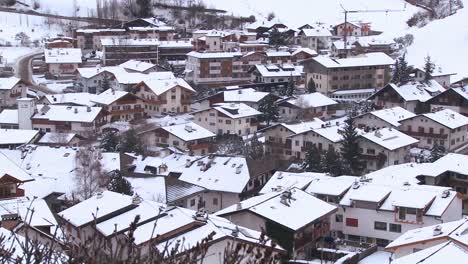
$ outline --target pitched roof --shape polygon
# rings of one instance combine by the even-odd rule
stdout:
[[[0,78],[0,90],[11,90],[17,83],[21,81],[22,80],[16,77],[12,76],[13,77],[4,78]]]
[[[422,114],[422,115],[438,123],[451,129],[454,129],[468,124],[468,117],[467,117],[456,112],[450,109],[446,109],[435,112]]]
[[[302,29],[301,32],[302,33],[306,36],[309,37],[331,37],[332,35],[329,29],[328,29],[324,27],[314,27],[316,28],[308,29]]]
[[[262,77],[299,77],[302,75],[303,71],[303,67],[301,66],[296,66],[287,64],[279,65],[272,65],[258,64],[254,66],[256,67],[255,68]]]
[[[394,150],[403,147],[411,145],[420,141],[399,131],[395,129],[389,128],[383,128],[361,135],[366,139],[379,145],[389,150]]]
[[[311,172],[297,173],[277,171],[267,182],[260,191],[259,193],[263,194],[287,189],[288,188],[296,188],[303,189],[309,185],[313,181],[316,179],[327,178],[328,176],[324,173],[315,173]]]
[[[351,57],[341,59],[337,59],[326,56],[318,56],[311,59],[317,62],[327,68],[355,67],[364,66],[392,65],[395,61],[383,52],[376,52],[374,53],[365,53],[367,54]]]
[[[439,264],[448,262],[452,264],[465,264],[468,253],[465,247],[453,242],[447,242],[445,243],[439,244],[416,252],[399,258],[392,261],[393,264],[405,264],[424,263],[428,263]]]
[[[92,102],[97,96],[98,95],[84,92],[79,92],[81,93],[72,93],[52,94],[48,94],[43,96],[48,100],[48,104],[78,105],[85,106],[93,106],[96,104]]]
[[[213,105],[213,109],[214,109],[220,112],[229,117],[234,119],[260,115],[262,113],[251,107],[243,103],[218,103]]]
[[[103,105],[109,105],[129,94],[131,94],[125,91],[115,90],[111,88],[110,88],[96,96],[91,100],[94,102]]]
[[[47,63],[82,63],[82,53],[81,49],[77,48],[54,48],[52,49],[44,49],[45,61]]]
[[[153,91],[156,95],[160,95],[177,86],[181,87],[192,92],[196,92],[195,91],[184,79],[180,78],[176,78],[172,79],[148,79],[143,81],[144,84]]]
[[[306,108],[313,107],[320,107],[338,104],[336,101],[318,92],[314,92],[316,93],[312,93],[300,95],[295,98],[287,100],[287,102],[294,105],[304,109]]]
[[[24,144],[33,143],[32,141],[38,136],[39,132],[38,130],[15,129],[14,129],[0,129],[0,145],[6,145],[13,144],[15,145],[20,144]]]
[[[143,72],[148,70],[156,66],[156,65],[151,63],[142,61],[135,60],[131,59],[133,60],[129,60],[119,65],[120,67],[131,70],[139,72]]]
[[[31,119],[43,119],[53,121],[81,122],[89,123],[94,121],[102,110],[102,107],[93,107],[77,106],[55,105],[37,105],[38,112]]]
[[[69,143],[76,135],[77,134],[71,133],[63,133],[51,132],[47,132],[42,136],[38,142],[38,143],[47,144],[67,143]]]
[[[238,204],[233,205],[217,212],[216,215],[223,216],[227,216],[241,210],[246,210],[267,219],[277,223],[290,229],[295,231],[315,221],[324,216],[336,211],[336,207],[313,196],[297,188],[290,189],[291,197],[284,202],[282,197],[286,192],[273,192],[242,201]],[[314,208],[314,210],[304,210],[304,208]]]
[[[18,110],[16,109],[4,109],[0,114],[0,123],[3,124],[18,124]]]
[[[216,136],[215,134],[201,126],[198,125],[192,122],[188,122],[190,123],[183,124],[179,124],[170,126],[163,127],[160,129],[162,129],[186,142],[200,139],[209,138]]]
[[[262,92],[258,91],[253,88],[249,88],[241,89],[243,88],[236,89],[227,87],[228,90],[222,92],[224,97],[224,101],[227,102],[252,102],[257,103],[268,95],[271,93],[266,92]]]
[[[415,116],[417,116],[415,114],[399,106],[395,106],[397,107],[387,108],[370,112],[369,114],[373,115],[387,122],[396,127],[402,125],[398,122]]]
[[[19,167],[16,163],[11,160],[9,156],[2,152],[0,152],[0,178],[5,176],[8,175],[22,182],[26,182],[35,180],[26,171]]]

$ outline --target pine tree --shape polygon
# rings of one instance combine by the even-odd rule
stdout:
[[[446,152],[446,150],[444,146],[436,144],[435,143],[432,149],[431,148],[431,153],[430,158],[429,158],[431,162],[434,162],[444,156],[445,156]]]
[[[321,172],[322,170],[322,160],[321,153],[314,144],[307,151],[303,166],[306,171],[311,172]]]
[[[133,195],[133,189],[130,182],[123,177],[120,172],[121,171],[115,171],[111,173],[110,180],[107,187],[108,190],[111,191],[127,195]]]
[[[264,98],[264,99],[260,101],[258,110],[264,114],[260,117],[261,122],[262,121],[266,121],[267,122],[267,126],[269,126],[271,121],[277,121],[279,117],[279,111],[278,106],[274,100],[273,96],[269,95]]]
[[[344,170],[340,155],[336,152],[334,148],[330,148],[329,150],[324,153],[322,160],[322,171],[328,173],[333,176],[337,176],[342,175]]]
[[[316,85],[313,79],[310,79],[307,85],[308,92],[311,93],[315,93],[316,91]]]
[[[118,146],[118,150],[123,153],[127,152],[131,153],[135,153],[141,155],[145,154],[144,153],[144,148],[142,143],[135,130],[131,129],[127,131],[120,137],[120,141]]]
[[[108,152],[113,152],[117,151],[117,148],[119,144],[119,138],[116,133],[117,132],[111,131],[104,133],[100,142],[100,146],[99,146],[103,151]]]
[[[399,61],[399,71],[400,79],[399,84],[405,84],[410,81],[410,75],[412,70],[411,67],[408,66],[408,62],[406,60],[406,54],[404,54],[398,59]]]
[[[287,44],[285,39],[283,35],[277,28],[273,28],[270,33],[269,38],[269,44],[272,46],[276,46],[276,47],[285,45]]]
[[[399,59],[396,59],[395,62],[393,71],[393,75],[391,81],[391,82],[395,84],[399,84],[400,82],[400,68]]]
[[[362,172],[364,165],[362,160],[362,156],[359,150],[359,144],[358,140],[359,136],[357,130],[351,117],[347,117],[349,118],[345,122],[346,124],[344,129],[339,131],[342,134],[343,138],[341,151],[341,155],[346,174],[358,175]]]
[[[263,158],[264,154],[264,148],[263,143],[259,141],[256,132],[251,139],[249,143],[248,152],[247,154],[249,158],[254,159],[254,160]]]
[[[295,88],[295,84],[292,74],[291,74],[286,90],[286,95],[288,96],[292,96],[294,93]]]
[[[433,72],[435,68],[435,64],[431,61],[431,57],[429,55],[425,57],[425,64],[424,69],[425,73],[424,78],[424,82],[428,83],[431,80]]]

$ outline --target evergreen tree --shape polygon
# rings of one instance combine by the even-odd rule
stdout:
[[[392,83],[396,84],[400,83],[400,68],[399,59],[396,59],[395,62],[394,66],[393,73],[391,81]]]
[[[330,175],[335,176],[343,175],[344,170],[340,155],[336,152],[334,148],[330,148],[329,150],[324,153],[322,160],[322,168],[323,172],[329,173]]]
[[[256,132],[251,139],[250,142],[248,149],[248,153],[247,154],[249,158],[254,159],[254,160],[263,158],[264,154],[264,148],[263,143],[259,141]]]
[[[118,146],[118,150],[123,153],[125,152],[134,153],[141,155],[145,154],[144,153],[144,148],[142,143],[135,130],[131,129],[127,131],[121,136],[120,141]]]
[[[358,175],[362,172],[364,165],[362,160],[362,156],[359,150],[359,144],[358,140],[359,136],[357,130],[351,117],[347,117],[349,118],[345,122],[346,124],[344,129],[339,131],[342,134],[343,138],[341,151],[341,155],[346,174]]]
[[[272,46],[277,46],[275,47],[286,45],[286,40],[283,35],[277,28],[273,28],[270,33],[269,38],[269,44]]]
[[[424,78],[424,82],[428,83],[429,81],[432,77],[433,72],[435,68],[435,64],[431,61],[431,59],[429,55],[425,57],[425,64],[424,69],[425,73]]]
[[[291,74],[286,90],[286,95],[288,96],[292,96],[294,93],[295,88],[295,84],[292,74]]]
[[[408,66],[408,62],[406,60],[406,54],[404,54],[398,59],[399,61],[399,75],[400,77],[399,84],[405,84],[410,81],[410,75],[412,70],[410,66]]]
[[[322,160],[321,153],[314,144],[307,151],[303,166],[306,171],[311,172],[321,172],[322,170],[321,166],[322,164]]]
[[[127,195],[133,195],[133,189],[129,181],[124,178],[121,174],[120,171],[113,171],[110,176],[110,180],[107,187],[108,190],[111,191]]]
[[[277,121],[279,117],[279,111],[278,106],[274,100],[273,96],[269,95],[264,98],[264,99],[260,101],[258,110],[264,114],[260,116],[260,120],[262,121],[266,121],[267,122],[267,126],[269,126],[271,121]]]
[[[431,148],[431,153],[430,158],[429,158],[431,162],[434,162],[444,156],[445,156],[446,152],[446,150],[444,146],[436,144],[435,143],[432,149]]]
[[[152,16],[152,10],[153,8],[151,4],[151,0],[136,0],[136,4],[138,5],[138,16],[142,18],[147,18]]]
[[[104,133],[102,137],[100,142],[100,146],[99,146],[103,151],[108,152],[113,152],[117,151],[117,148],[119,144],[119,138],[116,133],[117,132],[110,131],[105,133]]]
[[[313,79],[310,79],[308,83],[307,88],[309,93],[315,93],[316,91],[316,85]]]

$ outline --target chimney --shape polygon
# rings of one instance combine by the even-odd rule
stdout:
[[[78,113],[78,109],[76,108],[74,108],[74,113],[77,114]]]
[[[87,112],[91,112],[91,107],[89,106],[86,107]]]
[[[99,191],[96,195],[96,199],[101,199],[103,196],[103,192]]]
[[[138,194],[134,194],[136,195],[132,198],[132,204],[135,205],[139,205],[142,201],[143,200]]]

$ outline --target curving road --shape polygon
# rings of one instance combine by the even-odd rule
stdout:
[[[32,77],[32,69],[31,62],[34,57],[43,53],[43,51],[35,51],[35,52],[25,55],[17,59],[14,66],[15,70],[15,76],[21,79],[25,82],[29,84],[33,90],[39,91],[48,94],[52,94],[57,93],[49,89],[45,86],[36,84],[33,78]]]

